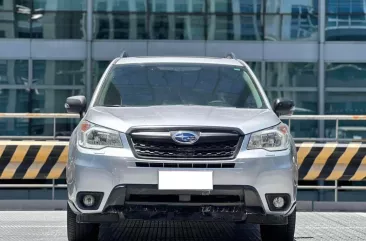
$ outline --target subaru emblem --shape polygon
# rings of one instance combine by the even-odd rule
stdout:
[[[198,141],[199,137],[199,135],[197,132],[187,131],[180,131],[176,132],[172,132],[171,134],[173,141],[174,141],[180,144],[193,144]]]

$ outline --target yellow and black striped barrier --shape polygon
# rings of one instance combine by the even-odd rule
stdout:
[[[65,178],[65,167],[67,162],[68,148],[68,142],[52,141],[0,141],[0,179],[56,179]]]
[[[359,181],[366,178],[366,144],[360,143],[353,142],[349,143],[305,143],[297,144],[297,152],[299,168],[299,180],[327,180],[332,181],[336,180]]]
[[[65,167],[67,162],[68,148],[68,142],[56,141],[0,141],[0,179],[65,179]],[[358,181],[366,179],[366,144],[353,142],[348,144],[334,143],[301,143],[297,144],[299,171],[299,180],[339,180]]]

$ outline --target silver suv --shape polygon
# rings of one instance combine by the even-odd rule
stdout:
[[[69,241],[98,240],[99,224],[129,219],[152,220],[190,220],[235,222],[237,226],[246,223],[260,224],[262,241],[278,240],[289,241],[294,239],[296,213],[297,175],[297,160],[296,149],[287,125],[281,122],[278,116],[291,114],[295,105],[291,100],[276,99],[271,106],[258,80],[248,65],[231,54],[224,58],[192,57],[129,57],[124,53],[112,61],[101,78],[88,107],[84,96],[68,97],[65,106],[68,112],[80,114],[81,120],[70,139],[67,169],[68,199],[67,226]]]

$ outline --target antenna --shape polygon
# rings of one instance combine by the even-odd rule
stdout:
[[[228,53],[225,57],[231,59],[236,59],[236,57],[234,53],[232,52]]]
[[[127,52],[125,51],[123,51],[120,56],[120,58],[124,58],[129,57]]]

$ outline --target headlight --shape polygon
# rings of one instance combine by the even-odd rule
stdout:
[[[84,121],[80,125],[80,129],[78,135],[78,141],[79,145],[85,148],[96,149],[101,149],[107,147],[112,147],[121,148],[123,147],[121,139],[119,133],[116,131],[112,130]]]
[[[250,139],[248,145],[247,149],[251,150],[252,149],[264,149],[270,151],[278,151],[287,149],[289,146],[289,131],[287,126],[283,124],[281,124],[271,129],[268,129],[254,133],[252,134]]]

